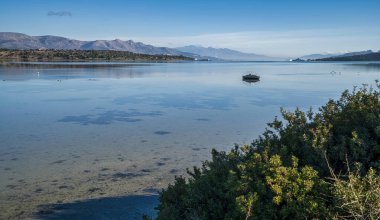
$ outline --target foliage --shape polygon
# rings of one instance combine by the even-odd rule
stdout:
[[[115,61],[136,60],[159,61],[182,60],[193,60],[193,58],[186,57],[182,56],[168,55],[152,55],[135,53],[127,51],[98,50],[56,50],[52,49],[38,50],[24,50],[4,49],[0,49],[0,60],[9,60],[32,61],[79,61],[98,60]]]
[[[275,119],[258,139],[248,146],[237,146],[228,153],[212,150],[212,160],[204,162],[201,168],[194,168],[188,179],[177,177],[175,182],[160,194],[159,214],[157,219],[314,219],[339,218],[376,219],[380,214],[379,178],[380,166],[380,86],[376,80],[376,88],[364,86],[351,92],[345,90],[338,100],[330,100],[315,113],[311,110],[304,112],[298,109],[293,112],[281,110],[283,120]],[[349,170],[352,164],[357,164],[360,169]]]
[[[227,154],[224,152],[218,152],[214,150],[212,152],[212,162],[205,161],[201,169],[194,167],[192,171],[187,171],[191,177],[187,184],[184,178],[180,177],[176,178],[174,185],[169,185],[168,189],[160,195],[160,200],[161,202],[158,208],[160,211],[159,219],[221,219],[226,215],[236,216],[236,213],[225,213],[229,210],[236,210],[235,198],[234,194],[230,194],[230,183],[226,181],[229,177],[231,170],[236,170],[237,160],[236,162],[233,153]]]
[[[347,90],[342,93],[340,99],[336,100],[330,100],[315,113],[310,110],[307,112],[303,112],[297,108],[294,112],[281,111],[285,122],[275,119],[260,138],[254,141],[252,145],[252,151],[268,151],[271,155],[278,154],[290,164],[292,155],[299,158],[300,165],[310,165],[318,171],[323,178],[330,174],[327,164],[324,160],[326,154],[329,160],[336,172],[347,172],[346,165],[347,160],[352,163],[357,162],[361,163],[366,170],[370,167],[375,167],[378,171],[380,167],[380,93],[378,89],[369,88],[365,85],[358,89],[355,88],[351,93]]]
[[[242,205],[241,209],[245,214],[246,218],[253,219],[280,219],[291,218],[302,219],[310,217],[317,217],[326,215],[326,210],[323,199],[319,198],[319,196],[316,192],[326,191],[324,182],[318,177],[318,173],[312,167],[308,166],[300,167],[296,157],[292,157],[292,163],[289,167],[284,165],[279,154],[268,158],[268,155],[255,153],[252,158],[245,161],[239,166],[241,169],[241,176],[235,185],[238,189],[239,195],[237,198],[238,204]]]
[[[361,177],[359,172],[349,173],[347,178],[339,178],[334,175],[333,180],[333,193],[336,204],[335,209],[336,207],[337,218],[342,219],[369,219],[373,220],[376,219],[380,219],[380,177],[374,169],[370,168],[365,176]]]

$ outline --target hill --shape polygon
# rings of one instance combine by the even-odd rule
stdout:
[[[312,61],[380,61],[380,52],[370,52],[372,53],[358,54],[360,55],[344,56],[332,57],[320,59],[316,59]]]

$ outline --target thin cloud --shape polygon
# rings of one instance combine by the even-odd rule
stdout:
[[[47,16],[56,16],[60,17],[67,16],[72,16],[72,13],[69,11],[49,11],[47,14]]]

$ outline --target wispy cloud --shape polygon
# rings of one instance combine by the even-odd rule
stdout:
[[[72,16],[72,13],[69,11],[49,11],[47,14],[47,16],[56,16],[60,17],[67,16]]]

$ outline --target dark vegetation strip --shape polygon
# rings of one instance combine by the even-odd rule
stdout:
[[[341,57],[337,56],[338,57],[333,57],[318,59],[312,61],[380,61],[380,52],[375,52],[373,53],[365,54],[361,55],[357,55]]]
[[[148,64],[143,64],[139,63],[134,64],[130,63],[99,63],[91,62],[83,63],[63,62],[59,63],[53,62],[22,62],[3,62],[5,63],[0,63],[1,66],[5,67],[30,68],[49,68],[53,69],[58,68],[56,69],[63,68],[107,68],[124,67],[135,66],[139,66],[150,65]]]
[[[35,49],[31,50],[24,50],[4,49],[0,49],[0,60],[25,61],[166,61],[189,60],[193,60],[193,58],[183,56],[169,55],[156,55],[142,54],[125,51],[99,50],[52,50],[54,49],[38,50]]]

